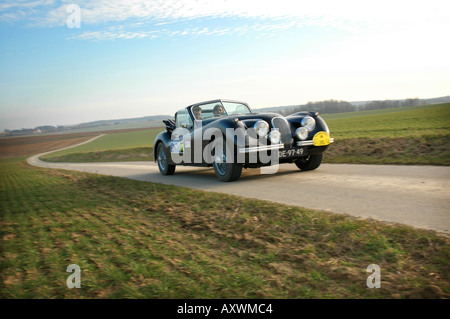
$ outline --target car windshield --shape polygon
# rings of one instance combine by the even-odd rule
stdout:
[[[227,114],[229,115],[242,114],[247,114],[251,113],[247,105],[241,103],[231,102],[222,102],[223,105]]]
[[[191,111],[194,116],[195,120],[203,120],[212,118],[216,118],[224,116],[231,115],[247,114],[251,113],[247,105],[237,102],[214,102],[198,105],[196,105],[191,108]]]

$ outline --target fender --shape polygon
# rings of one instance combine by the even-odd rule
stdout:
[[[153,161],[156,162],[157,162],[157,156],[156,152],[158,147],[158,144],[162,143],[166,149],[166,150],[170,155],[170,146],[171,138],[168,132],[167,131],[163,131],[157,135],[154,141],[153,154]],[[174,164],[170,157],[169,158],[169,162],[172,164]]]

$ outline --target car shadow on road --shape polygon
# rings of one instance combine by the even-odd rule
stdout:
[[[214,186],[229,184],[230,183],[224,183],[217,179],[213,168],[183,167],[177,168],[174,175],[168,176],[164,176],[156,172],[143,175],[135,175],[125,176],[128,178],[141,180],[151,182],[175,185],[188,187],[201,188],[206,188]],[[288,176],[296,174],[309,174],[313,173],[312,171],[308,172],[300,170],[294,167],[289,167],[289,165],[282,165],[278,171],[273,174],[263,174],[260,168],[255,169],[251,168],[247,169],[243,169],[241,177],[232,183],[243,183],[263,180],[277,176]]]

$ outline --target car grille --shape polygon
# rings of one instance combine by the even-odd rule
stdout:
[[[284,144],[286,148],[291,147],[292,147],[292,136],[289,123],[288,123],[286,119],[282,117],[276,117],[272,119],[272,124],[274,128],[278,128],[281,134],[281,140],[283,144]]]

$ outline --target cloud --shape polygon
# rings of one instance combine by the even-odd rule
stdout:
[[[93,40],[106,40],[125,39],[148,38],[154,39],[159,38],[171,38],[187,36],[193,37],[206,36],[243,35],[252,32],[256,32],[261,36],[267,36],[277,32],[287,30],[291,28],[306,25],[305,21],[299,20],[280,21],[276,22],[265,19],[248,19],[244,21],[235,22],[227,20],[222,24],[216,20],[214,24],[190,22],[157,23],[153,24],[147,24],[135,23],[106,27],[100,30],[84,30],[81,34],[73,36],[72,39]]]
[[[6,1],[2,3],[0,3],[0,11],[4,11],[14,9],[30,9],[42,6],[45,6],[53,4],[56,1],[52,0],[39,0],[37,1]]]
[[[425,5],[423,1],[404,0],[392,1],[381,0],[369,2],[357,0],[325,1],[279,0],[162,0],[83,0],[75,2],[81,7],[85,23],[89,25],[110,22],[125,21],[129,19],[156,20],[167,20],[194,19],[208,17],[217,18],[226,17],[283,19],[305,17],[321,17],[333,20],[360,21],[377,21],[422,19],[431,13],[433,16],[441,14],[445,15],[441,10],[448,6],[445,1],[439,0],[428,1]],[[47,19],[49,24],[63,22],[66,15],[61,13],[66,6],[74,1],[65,0],[61,6],[49,12]],[[41,2],[45,3],[54,1],[34,1],[34,6]]]
[[[324,27],[356,31],[367,29],[406,27],[424,23],[435,23],[448,19],[448,6],[446,0],[431,0],[426,2],[413,0],[403,1],[380,0],[376,1],[344,0],[308,1],[298,0],[128,0],[63,0],[7,1],[0,4],[0,21],[17,22],[39,27],[58,27],[65,26],[68,17],[67,6],[75,2],[81,9],[81,20],[83,31],[78,37],[82,39],[121,39],[150,38],[166,36],[195,35],[218,35],[256,31],[270,33],[306,26]],[[220,26],[213,27],[204,23],[206,19],[216,19],[228,22],[232,19],[239,20],[240,26],[237,22],[226,27]],[[122,26],[121,30],[110,30],[110,26]]]
[[[33,20],[35,17],[42,16],[51,9],[55,2],[55,0],[18,1],[5,0],[0,3],[0,22],[10,22],[10,23]]]

